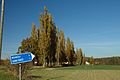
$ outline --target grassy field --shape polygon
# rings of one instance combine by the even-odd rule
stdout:
[[[120,78],[120,66],[116,65],[117,66],[107,65],[109,66],[104,65],[101,65],[97,66],[73,66],[69,67],[55,68],[44,68],[46,69],[34,68],[35,69],[31,70],[31,74],[34,79],[35,80],[119,80]]]
[[[120,65],[113,65],[115,66],[109,65],[100,65],[98,66],[72,66],[68,67],[54,68],[49,68],[33,67],[29,72],[29,79],[32,80],[119,80],[120,78]],[[4,71],[4,69],[0,68],[0,80],[17,80],[17,79]]]
[[[0,66],[0,80],[18,80],[16,77],[11,74],[7,72],[6,68],[2,66]]]

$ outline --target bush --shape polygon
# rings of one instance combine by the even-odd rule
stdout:
[[[19,64],[10,64],[10,61],[9,60],[5,60],[1,63],[5,66],[6,66],[8,72],[17,77],[19,77]],[[32,66],[32,62],[27,62],[29,63],[22,63],[21,66],[21,70],[22,74],[21,72],[22,78],[22,80],[26,80],[29,73],[28,72],[29,68],[30,70]]]
[[[21,75],[22,73],[22,79],[25,80],[26,80],[29,75],[29,71],[31,68],[33,64],[32,62],[27,62],[29,63],[22,63],[21,68],[21,73],[22,71]]]

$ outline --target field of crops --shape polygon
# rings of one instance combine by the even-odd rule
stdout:
[[[32,80],[120,80],[120,65],[114,66],[109,65],[109,66],[102,65],[100,66],[72,66],[68,67],[54,68],[49,68],[33,67],[29,72],[29,79]],[[9,74],[4,74],[3,76],[3,71],[1,74],[2,69],[0,72],[0,80],[18,80],[15,77],[11,76],[7,75]],[[9,79],[7,78],[8,76],[9,78]]]
[[[34,74],[38,73],[37,75],[37,77],[35,77],[36,79],[34,80],[119,80],[120,78],[120,71],[110,70],[83,70],[81,71],[77,70],[73,71],[73,70],[66,71],[58,70],[53,70],[49,71],[43,70],[45,71],[42,71],[39,73],[38,74],[39,71],[38,71]],[[36,78],[38,77],[38,79]]]
[[[38,69],[40,68],[31,70],[31,72],[33,76],[34,80],[119,80],[120,78],[120,66],[107,66],[101,65],[103,66],[74,66],[70,67],[54,68]]]

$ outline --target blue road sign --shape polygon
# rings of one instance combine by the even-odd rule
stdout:
[[[35,56],[31,53],[29,51],[28,53],[24,53],[13,55],[10,57],[10,60],[11,64],[15,64],[28,62],[32,61]]]

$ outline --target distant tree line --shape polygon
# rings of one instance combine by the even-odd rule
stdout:
[[[118,56],[114,57],[110,57],[102,58],[95,58],[94,60],[94,64],[101,65],[120,65],[120,57]]]
[[[27,52],[32,52],[35,56],[34,61],[33,59],[33,64],[36,60],[37,64],[37,65],[50,66],[60,65],[65,64],[73,65],[77,63],[77,64],[81,64],[80,65],[85,63],[85,62],[84,58],[85,59],[83,55],[82,50],[81,48],[76,50],[76,52],[75,53],[74,45],[73,41],[68,37],[66,40],[65,37],[63,30],[59,30],[59,29],[55,24],[53,20],[52,16],[48,11],[46,7],[44,7],[44,11],[40,16],[39,21],[40,19],[40,27],[37,29],[34,23],[32,23],[32,29],[31,36],[27,38],[22,40],[21,45],[18,50],[21,50],[22,53]]]

